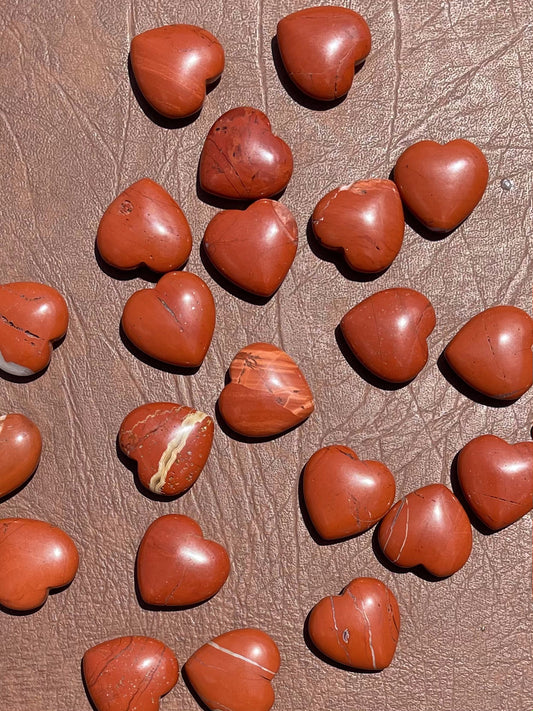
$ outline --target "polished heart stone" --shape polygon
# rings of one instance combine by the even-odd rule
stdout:
[[[277,290],[283,281],[295,257],[298,243],[298,228],[292,213],[282,204],[267,198],[255,202],[245,210],[228,210],[218,213],[208,224],[203,241],[204,248],[211,262],[227,279],[246,291],[264,297],[269,297]]]
[[[194,653],[186,663],[184,669],[190,683],[204,704],[212,711],[227,709],[234,711],[269,711],[274,702],[274,693],[271,681],[279,669],[280,657],[276,644],[266,633],[258,629],[249,628],[234,630],[221,635],[204,645]]]
[[[492,530],[499,530],[516,521],[533,509],[533,442],[522,442],[512,445],[500,438],[492,435],[483,435],[472,440],[460,451],[457,462],[457,472],[460,485],[470,506],[478,518]]]
[[[71,538],[62,530],[48,523],[38,520],[17,518],[0,519],[0,604],[13,610],[28,611],[35,609],[44,604],[51,589],[63,587],[72,581],[77,571],[79,559],[77,549]]]
[[[428,359],[428,349],[426,340],[434,328],[436,321],[434,309],[428,299],[422,294],[412,289],[400,288],[391,288],[374,294],[364,300],[351,309],[343,318],[340,325],[342,333],[351,351],[366,368],[381,379],[395,383],[402,383],[410,381],[422,370]]]
[[[11,413],[0,417],[0,498],[12,492],[24,484],[34,472],[39,462],[42,448],[42,441],[39,429],[32,421],[23,415]]]
[[[379,525],[378,540],[382,551],[392,563],[400,567],[409,568],[421,565],[431,574],[438,577],[446,577],[458,571],[468,560],[472,546],[472,534],[470,522],[466,513],[458,500],[448,488],[441,484],[433,484],[423,487],[409,494],[396,503]]]
[[[342,186],[330,192],[322,198],[315,208],[312,218],[313,231],[319,242],[328,249],[342,251],[346,261],[352,269],[366,273],[377,273],[387,268],[397,256],[402,245],[405,225],[402,202],[395,184],[389,180],[371,179]]]
[[[286,187],[292,174],[293,162],[291,150],[283,140],[272,133],[270,121],[264,113],[256,109],[248,107],[239,107],[226,112],[214,123],[209,132],[201,154],[199,166],[199,179],[201,187],[208,192],[221,197],[250,200],[276,195]]]
[[[280,20],[277,27],[277,41],[284,66],[291,79],[302,92],[318,100],[330,101],[343,96],[349,91],[354,75],[354,68],[365,60],[371,50],[371,36],[369,28],[363,17],[352,10],[337,6],[309,7],[295,12]]]
[[[252,437],[267,437],[279,434],[303,422],[314,410],[313,395],[302,373],[292,358],[282,350],[271,344],[265,343],[254,343],[242,349],[234,358],[229,369],[230,381],[220,394],[218,405],[221,416],[230,428],[241,435]]]
[[[421,141],[410,146],[399,158],[394,169],[394,178],[404,203],[413,215],[430,230],[437,232],[447,232],[454,229],[469,216],[481,199],[487,186],[489,174],[487,160],[479,148],[467,140],[457,139],[443,145],[432,141]]]
[[[19,282],[0,285],[0,370],[19,377],[26,377],[44,370],[49,364],[53,349],[52,343],[62,338],[66,333],[69,316],[67,306],[64,299],[58,291],[52,287],[43,284],[31,282]]]
[[[163,116],[174,119],[191,116],[201,109],[206,95],[206,84],[212,84],[223,72],[225,60],[223,47],[209,31],[193,25],[178,24],[164,26],[152,29],[135,36],[131,43],[130,58],[135,79],[144,97],[153,108]]]
[[[82,664],[83,673],[88,693],[97,711],[158,711],[161,697],[169,692],[177,684],[179,669],[178,662],[172,650],[157,639],[141,636],[126,636],[106,641],[93,647],[84,654]]]
[[[444,353],[447,361],[453,370],[472,388],[491,398],[502,400],[515,400],[524,394],[533,384],[533,320],[525,311],[513,306],[497,306],[485,310],[475,316],[462,327],[446,348]]]
[[[197,367],[201,365],[209,347],[215,327],[215,304],[210,289],[201,278],[193,274],[184,272],[170,272],[162,277],[154,289],[143,289],[136,292],[130,297],[124,308],[122,319],[122,326],[127,337],[138,348],[149,356],[166,363],[183,367]]]
[[[188,258],[192,247],[192,237],[188,222],[179,206],[161,186],[148,178],[143,178],[127,188],[109,205],[100,222],[97,235],[97,247],[102,258],[113,267],[126,270],[134,269],[144,264],[156,272],[166,272],[175,270],[182,266]]]
[[[349,583],[340,595],[323,598],[311,611],[308,621],[308,633],[315,647],[327,657],[340,664],[356,669],[372,671],[381,670],[389,666],[393,658],[398,640],[400,628],[400,616],[399,609],[395,596],[385,584],[374,578],[356,578]]]
[[[208,458],[212,445],[214,430],[213,420],[207,414],[189,407],[174,403],[162,402],[144,404],[130,412],[122,422],[119,433],[119,445],[123,453],[137,462],[139,480],[144,486],[155,494],[173,496],[180,494],[189,489],[199,476]]]
[[[385,465],[377,461],[361,461],[352,449],[340,445],[332,445],[320,449],[312,455],[303,471],[303,492],[306,508],[315,529],[324,540],[340,539],[366,531],[381,519],[393,505],[395,494],[395,483],[393,475]]]

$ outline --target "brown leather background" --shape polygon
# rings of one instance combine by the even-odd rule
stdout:
[[[282,668],[275,680],[276,710],[531,711],[533,704],[533,646],[531,517],[527,517],[502,532],[488,536],[475,529],[472,557],[462,571],[440,583],[390,571],[375,558],[371,532],[337,545],[318,546],[306,529],[297,498],[300,468],[317,447],[337,442],[352,446],[362,458],[382,459],[396,475],[398,496],[429,482],[450,483],[450,465],[459,448],[474,436],[491,432],[515,442],[530,437],[532,394],[508,407],[493,408],[469,399],[444,378],[436,362],[446,343],[469,317],[486,307],[506,302],[531,310],[532,267],[530,263],[533,98],[532,5],[528,0],[363,0],[346,3],[367,17],[373,36],[373,51],[346,100],[328,111],[299,103],[280,81],[270,49],[278,18],[307,4],[304,0],[255,0],[111,0],[4,0],[0,15],[0,118],[2,281],[37,280],[56,286],[66,297],[72,314],[69,332],[43,376],[27,384],[0,379],[1,410],[22,412],[37,422],[45,438],[42,464],[22,492],[0,504],[0,515],[42,518],[61,526],[75,539],[81,554],[80,570],[69,590],[53,596],[37,613],[21,617],[0,612],[0,709],[7,711],[88,710],[79,665],[85,649],[107,638],[132,633],[156,636],[174,648],[181,663],[206,640],[233,627],[258,626],[271,633],[282,651]],[[198,198],[195,182],[198,159],[207,130],[222,112],[243,103],[263,109],[294,152],[296,172],[282,200],[295,214],[301,231],[297,258],[281,290],[266,304],[250,303],[226,292],[207,272],[198,253],[203,230],[218,208]],[[274,441],[251,445],[231,439],[218,427],[209,464],[192,490],[177,501],[161,502],[142,496],[114,446],[121,419],[134,407],[151,400],[174,400],[212,412],[229,362],[240,347],[257,340],[271,341],[285,348],[302,367],[316,396],[316,412],[302,427]],[[387,177],[401,151],[418,139],[450,140],[458,136],[475,141],[488,157],[491,178],[483,202],[465,224],[444,241],[426,239],[408,227],[402,252],[387,273],[373,281],[356,281],[310,249],[305,226],[317,200],[337,185],[364,177]],[[132,291],[147,285],[144,273],[117,277],[99,267],[93,251],[99,217],[119,191],[144,175],[157,180],[181,203],[193,230],[194,246],[187,268],[206,279],[217,302],[217,329],[205,362],[195,375],[185,376],[142,362],[125,347],[118,330],[123,305]],[[126,63],[131,36],[154,26],[175,22],[199,23],[214,33],[226,48],[227,68],[196,121],[171,128],[146,116],[132,92]],[[390,286],[411,286],[428,295],[438,314],[427,367],[411,386],[394,391],[381,390],[363,380],[342,355],[334,333],[341,316],[364,296]],[[178,511],[198,519],[207,535],[226,544],[233,562],[230,580],[213,600],[187,612],[152,612],[139,606],[133,584],[134,555],[145,529],[157,516]],[[350,673],[325,664],[308,651],[301,630],[312,604],[361,575],[377,576],[397,595],[402,615],[402,633],[393,666],[379,674]],[[193,711],[197,705],[181,680],[162,704],[163,711]],[[503,192],[501,178],[511,178],[515,188]]]

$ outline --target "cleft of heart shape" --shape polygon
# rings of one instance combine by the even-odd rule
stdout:
[[[23,485],[34,472],[39,462],[42,448],[42,439],[39,429],[36,424],[22,414],[12,413],[0,417],[0,499]]]

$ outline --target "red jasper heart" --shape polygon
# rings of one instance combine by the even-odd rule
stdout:
[[[351,668],[374,671],[381,670],[390,665],[396,649],[400,628],[400,615],[396,598],[386,585],[374,578],[358,578],[351,581],[339,596],[330,596],[322,599],[311,611],[308,622],[309,636],[317,649],[335,662]]]
[[[228,555],[224,547],[213,541],[204,539],[200,525],[186,515],[170,514],[159,518],[151,524],[144,535],[139,548],[136,567],[138,588],[142,599],[148,604],[156,606],[189,606],[205,601],[217,593],[226,581],[230,570],[230,563]]]
[[[513,306],[496,306],[488,309],[476,315],[466,324],[460,330],[445,349],[445,357],[452,369],[472,388],[491,398],[505,400],[515,400],[524,394],[533,384],[533,320],[525,311]]]
[[[171,690],[177,684],[179,669],[178,662],[172,650],[157,639],[141,636],[127,636],[106,641],[91,648],[84,655],[82,665],[83,673],[88,693],[97,711],[158,711],[160,698]]]
[[[134,76],[141,92],[150,105],[162,115],[171,118],[184,118],[192,115],[199,111],[204,103],[206,92],[206,84],[211,84],[223,73],[225,59],[222,46],[214,36],[206,30],[196,26],[184,24],[164,26],[149,30],[134,37],[131,44],[130,57]]]
[[[57,290],[47,285],[31,282],[19,282],[0,285],[0,370],[19,377],[26,377],[44,370],[50,362],[53,348],[52,343],[62,338],[66,333],[69,315],[65,300]]]
[[[431,484],[409,494],[396,503],[380,523],[378,534],[379,545],[387,558],[398,567],[409,568],[421,565],[431,574],[438,577],[446,577],[458,571],[468,560],[472,546],[472,534],[470,522],[466,513],[458,500],[448,488],[441,484]]]
[[[381,519],[393,505],[395,494],[395,483],[393,475],[385,465],[377,461],[361,461],[353,450],[339,445],[333,445],[321,449],[314,453],[306,465],[303,476],[303,492],[306,508],[317,532],[325,540],[340,539],[366,531]]]
[[[221,635],[204,645],[191,656],[184,667],[188,679],[196,692],[206,706],[213,711],[228,709],[232,711],[269,711],[274,702],[274,693],[271,682],[280,667],[280,658],[277,646],[269,636],[260,630],[251,628],[234,630]]]
[[[34,472],[39,462],[42,448],[42,441],[39,429],[32,421],[21,414],[8,414],[0,417],[0,498],[12,492],[24,484]]]
[[[179,206],[161,186],[147,178],[143,178],[127,188],[109,205],[100,222],[97,235],[97,247],[102,258],[113,267],[126,270],[134,269],[144,264],[157,272],[166,272],[178,269],[185,263],[189,256],[192,245],[192,238],[189,225]]]
[[[281,285],[294,259],[298,243],[298,229],[294,218],[289,210],[282,204],[268,199],[264,199],[255,202],[244,211],[229,210],[218,213],[208,225],[204,237],[203,244],[211,262],[226,278],[241,288],[253,294],[265,297],[271,296]]]
[[[313,231],[320,243],[328,249],[343,251],[347,263],[352,269],[367,273],[377,273],[387,268],[397,256],[402,245],[405,227],[402,203],[397,189],[393,181],[373,179],[357,182],[335,189],[322,198],[315,208],[312,219]]]
[[[373,294],[350,310],[342,319],[341,326],[342,333],[351,351],[366,368],[381,379],[395,383],[404,383],[414,378],[422,369],[427,362],[428,354],[427,339],[436,324],[435,313],[431,304],[424,295],[412,289],[392,288]]]
[[[478,518],[492,530],[499,530],[518,520],[533,508],[533,442],[522,442],[512,445],[493,435],[483,435],[472,440],[460,451],[457,463],[458,480],[470,506]]]
[[[430,230],[438,232],[447,232],[454,229],[469,216],[481,199],[486,188],[489,174],[487,161],[484,155],[478,147],[464,139],[457,139],[443,145],[432,141],[421,141],[410,146],[399,158],[394,169],[394,180],[398,187],[402,200],[413,215]]]
[[[163,362],[183,367],[198,367],[202,363],[210,344],[215,326],[215,306],[213,297],[209,288],[201,278],[193,274],[182,272],[170,272],[161,278],[155,288],[139,290],[130,297],[124,308],[122,319],[122,326],[127,337],[138,348],[151,357]]]
[[[212,446],[214,427],[212,418],[200,411],[179,404],[163,402],[144,404],[130,412],[121,424],[119,435],[119,445],[123,453],[137,462],[139,478],[144,487],[157,494],[172,496],[180,494],[190,488],[200,474],[207,460]]]
[[[29,611],[37,608],[44,604],[51,589],[63,587],[72,581],[77,571],[79,559],[76,547],[71,538],[62,530],[46,522],[30,519],[8,518],[0,520],[0,569],[3,573],[0,577],[0,604],[12,610]]]
[[[250,200],[276,195],[286,187],[292,174],[293,162],[291,150],[283,140],[272,133],[270,121],[264,113],[256,109],[248,107],[239,107],[231,110],[222,115],[213,125],[208,134],[201,154],[199,166],[199,178],[201,187],[208,192],[221,197]]]
[[[310,7],[293,13],[279,21],[277,28],[277,39],[282,60],[288,75],[301,91],[318,100],[330,101],[343,96],[349,91],[354,75],[354,67],[362,63],[371,50],[371,35],[367,24],[362,16],[350,9],[334,6]]]
[[[314,411],[314,403],[312,393],[302,373],[292,358],[282,350],[271,344],[263,343],[254,343],[242,349],[234,358],[229,369],[230,381],[223,390],[218,401],[220,414],[231,429],[240,434],[251,437],[267,437],[279,434],[303,422]]]

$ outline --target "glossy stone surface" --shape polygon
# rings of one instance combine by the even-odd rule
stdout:
[[[19,377],[26,377],[39,372],[46,368],[50,361],[53,349],[52,343],[64,337],[68,326],[69,315],[65,300],[57,290],[50,286],[33,282],[19,282],[0,285],[0,370]]]
[[[77,571],[79,558],[76,546],[70,537],[62,530],[46,522],[32,519],[14,518],[0,519],[0,604],[10,609],[20,611],[31,611],[41,606],[46,600],[51,589],[63,587],[72,581]]]
[[[484,435],[475,438],[463,447],[459,454],[457,462],[457,473],[461,487],[470,506],[478,518],[487,526],[493,530],[499,530],[518,520],[533,509],[533,442],[522,442],[512,445],[495,435]]]
[[[109,205],[100,222],[97,235],[97,246],[100,254],[107,263],[118,269],[130,270],[145,265],[157,272],[166,272],[178,269],[185,263],[189,256],[192,245],[192,235],[186,218],[179,206],[161,186],[148,178],[143,178],[128,187]]]
[[[395,383],[407,382],[415,377],[427,363],[428,349],[426,340],[434,328],[436,321],[434,309],[428,299],[422,294],[412,289],[400,288],[391,288],[374,294],[364,300],[351,309],[341,320],[341,331],[352,352],[367,369],[383,380]]]
[[[21,414],[11,413],[0,417],[0,498],[14,491],[28,480],[35,470],[39,462],[42,448],[42,441],[39,429],[31,420]]]
[[[383,669],[390,665],[394,655],[398,640],[400,628],[400,614],[395,596],[385,584],[374,578],[356,578],[349,583],[340,595],[323,598],[311,611],[308,622],[308,632],[313,643],[318,650],[337,663],[356,669],[375,671]]]
[[[231,363],[229,369],[230,381],[221,392],[218,403],[220,413],[227,425],[237,433],[251,437],[267,437],[279,434],[303,422],[314,411],[314,402],[312,393],[304,376],[292,358],[282,350],[271,344],[265,343],[253,343],[239,351]]]
[[[458,500],[448,488],[441,484],[429,484],[409,494],[396,503],[381,522],[378,532],[379,545],[387,558],[398,567],[409,568],[421,565],[431,574],[438,577],[446,577],[458,571],[468,560],[472,546],[472,531],[468,516]]]
[[[513,306],[497,306],[485,310],[475,316],[463,326],[445,349],[445,357],[452,369],[472,388],[491,398],[503,400],[515,400],[524,394],[533,384],[533,320],[525,311]]]
[[[437,232],[447,232],[454,229],[469,216],[481,199],[486,188],[489,174],[487,160],[479,148],[467,140],[457,139],[443,145],[432,141],[420,141],[407,148],[399,158],[394,169],[394,180],[398,187],[402,200],[413,215],[430,230]]]
[[[313,231],[320,243],[326,248],[343,252],[345,260],[352,269],[365,273],[377,273],[387,268],[397,256],[402,245],[405,225],[402,202],[395,184],[389,180],[372,179],[357,182],[337,188],[323,197],[316,206],[312,218]]]
[[[201,187],[206,191],[215,195],[232,199],[252,200],[276,195],[284,189],[290,180],[293,169],[293,160],[290,148],[282,139],[273,134],[270,122],[266,115],[258,109],[247,107],[239,107],[226,112],[214,123],[209,132],[201,154],[199,166],[199,179]]]
[[[225,61],[223,47],[209,31],[193,25],[178,24],[164,26],[149,30],[134,37],[131,43],[130,58],[136,81],[144,97],[153,108],[167,118],[184,118],[194,114],[202,108],[206,94],[206,84],[211,84],[222,74]]]
[[[206,706],[213,711],[228,709],[232,711],[269,711],[274,702],[274,693],[271,681],[279,669],[280,657],[276,644],[266,633],[258,629],[249,628],[234,630],[221,635],[204,645],[194,653],[186,663],[184,669],[193,688]]]
[[[277,39],[282,60],[286,70],[291,79],[302,92],[318,100],[330,101],[343,96],[349,91],[354,75],[354,68],[365,60],[371,50],[371,36],[369,28],[363,17],[352,10],[337,6],[312,7],[295,12],[280,20],[277,27]]]
[[[360,461],[353,449],[340,445],[332,445],[320,449],[312,455],[303,471],[303,493],[307,511],[318,534],[325,540],[340,539],[366,531],[384,516],[393,504],[395,496],[395,483],[393,475],[385,465],[378,461]]]
[[[215,303],[209,287],[202,279],[194,274],[185,272],[170,272],[162,277],[154,289],[143,289],[136,292],[128,299],[123,311],[122,324],[125,334],[134,345],[151,357],[166,363],[183,367],[198,367],[202,363],[210,344],[215,326]]]
[[[88,650],[83,657],[82,667],[88,693],[97,711],[158,711],[160,704],[160,697],[168,693],[177,683],[179,670],[178,661],[171,649],[157,639],[141,636],[126,636],[103,642]]]
[[[228,210],[220,212],[210,221],[205,232],[203,244],[211,262],[227,279],[246,291],[264,297],[269,297],[277,290],[283,281],[295,257],[298,243],[298,230],[296,222],[290,210],[280,203],[269,199],[263,199],[255,202],[244,211],[236,210]]]

